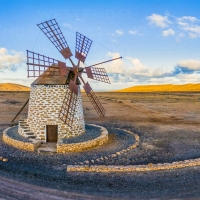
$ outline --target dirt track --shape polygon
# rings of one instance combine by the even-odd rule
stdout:
[[[200,158],[200,126],[199,122],[200,116],[199,112],[200,106],[200,93],[189,94],[185,93],[173,93],[169,94],[163,93],[148,93],[135,93],[131,94],[125,93],[99,93],[98,95],[107,112],[107,117],[102,123],[99,119],[87,97],[83,96],[85,118],[86,122],[100,124],[112,127],[118,126],[123,128],[134,129],[140,135],[141,143],[138,149],[131,155],[135,160],[131,161],[137,164],[151,162],[154,163],[160,162],[165,160],[170,161],[196,158]],[[77,194],[79,188],[89,194],[102,195],[110,197],[146,199],[147,198],[183,198],[188,199],[200,196],[200,191],[199,187],[200,179],[200,166],[191,168],[169,171],[132,174],[105,174],[105,178],[103,174],[82,174],[75,173],[72,176],[77,184],[73,187]],[[23,104],[22,102],[28,97],[28,93],[0,93],[1,97],[0,101],[1,119],[1,124],[7,124],[13,116]],[[2,187],[12,187],[12,181],[9,176],[10,185],[6,185],[6,178],[1,178],[2,183]],[[60,192],[62,198],[66,198],[66,195],[73,199],[79,198],[67,193]],[[10,199],[8,190],[4,188],[1,194],[8,195],[1,198]],[[67,187],[61,180],[60,187],[55,188],[67,191]],[[18,195],[29,195],[28,187]],[[28,177],[21,179],[13,175],[17,179],[31,183]],[[27,106],[20,117],[25,118],[27,111]],[[46,195],[46,188],[40,188],[42,195]],[[42,185],[49,187],[51,182],[50,180],[47,184]],[[89,199],[89,196],[83,196],[83,199]],[[82,187],[78,184],[85,181]],[[10,176],[8,171],[4,175]],[[21,188],[20,184],[14,186]],[[47,197],[41,195],[41,199]],[[9,101],[13,99],[18,102]],[[141,160],[137,163],[137,159]]]

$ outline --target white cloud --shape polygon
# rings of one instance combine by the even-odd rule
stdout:
[[[125,68],[125,67],[124,63],[122,59],[118,59],[118,60],[110,62],[106,67],[106,71],[109,73],[113,73],[124,74]],[[111,57],[113,59],[120,57],[120,54],[118,53],[114,53],[108,52],[107,55],[107,57]]]
[[[136,35],[138,32],[139,31],[133,30],[129,30],[129,34],[134,35]]]
[[[65,23],[62,25],[66,28],[72,29],[72,25],[70,24]]]
[[[128,57],[126,58],[131,64],[132,65],[128,67],[128,70],[127,74],[128,74],[136,76],[150,77],[153,76],[161,76],[165,73],[167,72],[161,69],[159,69],[147,67],[146,66],[142,64],[140,60],[135,58]]]
[[[0,48],[0,55],[4,55],[7,54],[7,49],[5,48]]]
[[[178,21],[189,20],[187,21],[194,22],[199,20],[195,17],[191,16],[184,16],[180,18],[178,18]]]
[[[162,28],[166,28],[167,27],[171,24],[173,24],[173,28],[174,29],[170,28],[167,30],[162,31],[162,35],[166,37],[172,35],[174,35],[176,31],[177,39],[176,37],[177,42],[180,42],[180,38],[183,37],[183,33],[181,32],[185,31],[186,35],[185,33],[184,36],[187,36],[192,39],[200,37],[200,20],[197,18],[193,16],[189,16],[175,17],[176,16],[171,17],[171,21],[167,18],[171,15],[164,15],[156,14],[154,13],[146,18],[149,22],[149,24],[152,24]]]
[[[172,35],[176,34],[175,33],[171,28],[170,29],[162,31],[162,35],[166,37]]]
[[[126,57],[126,58],[121,59],[114,61],[113,61],[106,65],[106,71],[109,73],[119,74],[121,75],[117,77],[122,81],[122,79],[126,80],[127,78],[130,80],[137,77],[146,77],[157,76],[161,76],[167,72],[162,69],[158,69],[147,67],[141,63],[141,62],[139,59],[130,57]],[[111,57],[113,59],[121,56],[120,55],[119,53],[114,53],[108,52],[107,56]]]
[[[200,20],[199,21],[196,17],[188,16],[184,16],[182,17],[177,19],[178,25],[181,27],[179,28],[187,32],[188,32],[189,37],[191,38],[195,38],[200,37],[200,25],[198,25],[198,24]]]
[[[117,29],[119,30],[115,30],[115,33],[119,35],[123,35],[124,34],[123,30]]]
[[[196,60],[183,60],[178,62],[176,66],[173,66],[175,67],[171,69],[157,68],[153,68],[153,66],[147,66],[142,63],[138,58],[127,57],[125,58],[108,63],[105,67],[106,70],[112,83],[116,84],[121,83],[127,84],[131,83],[132,85],[137,84],[163,84],[170,83],[174,84],[187,83],[192,83],[199,82],[200,78],[200,74],[197,72],[200,71],[200,61]],[[120,57],[119,53],[110,53],[110,52],[106,55],[113,58]]]
[[[0,50],[0,70],[8,69],[12,69],[14,70],[17,66],[18,65],[24,63],[25,59],[25,57],[22,52],[18,52],[14,51],[13,50],[9,51],[5,48],[1,47]]]
[[[172,23],[169,21],[167,16],[163,16],[158,14],[152,14],[152,15],[147,17],[147,20],[149,20],[149,23],[157,26],[163,28],[168,27],[168,24]]]
[[[34,78],[27,78],[27,67],[25,63],[23,63],[19,65],[21,66],[19,67],[18,67],[17,71],[12,71],[9,69],[8,68],[3,70],[2,72],[0,69],[0,83],[7,83],[5,82],[21,84],[23,85],[30,86],[30,84],[36,79]]]
[[[184,67],[191,70],[200,70],[200,61],[199,60],[195,60],[189,59],[191,60],[183,60],[178,62],[178,66]]]

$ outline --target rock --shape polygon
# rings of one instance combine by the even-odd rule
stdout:
[[[153,165],[154,164],[150,163],[149,162],[148,167],[152,167]]]

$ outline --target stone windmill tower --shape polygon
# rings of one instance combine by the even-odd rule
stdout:
[[[99,81],[110,83],[109,79],[104,68],[98,68],[94,66],[115,60],[120,58],[117,58],[89,66],[84,68],[80,67],[80,62],[84,63],[92,43],[92,40],[81,34],[76,31],[76,41],[75,56],[78,60],[77,66],[71,59],[72,53],[55,19],[47,21],[37,25],[54,45],[63,56],[65,59],[69,59],[73,67],[66,66],[66,63],[27,50],[27,55],[28,77],[38,77],[31,85],[29,103],[28,116],[26,120],[19,122],[19,133],[26,137],[35,137],[45,142],[56,142],[60,139],[68,137],[74,137],[83,134],[85,131],[85,127],[80,86],[82,82],[85,91],[96,111],[99,114],[100,118],[104,118],[105,114],[105,110],[87,81],[86,83],[81,74],[86,73],[89,78]],[[13,120],[19,115],[25,105],[22,108]]]

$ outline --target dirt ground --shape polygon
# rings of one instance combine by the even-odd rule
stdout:
[[[83,103],[85,119],[85,123],[93,123],[110,127],[119,127],[132,130],[139,134],[141,141],[139,147],[131,155],[131,164],[143,164],[175,161],[196,158],[200,158],[200,111],[200,93],[96,93],[106,111],[106,117],[102,122],[99,118],[86,95],[83,93]],[[200,189],[198,188],[200,177],[200,167],[191,168],[176,170],[172,172],[144,173],[140,173],[136,175],[127,174],[119,175],[127,185],[130,178],[132,185],[134,180],[137,188],[136,192],[132,187],[132,192],[135,191],[134,197],[138,199],[151,199],[148,194],[152,193],[151,198],[156,199],[166,198],[171,200],[175,195],[177,199],[183,199],[195,198],[200,195]],[[29,92],[0,92],[0,129],[3,129],[12,119],[29,96]],[[16,121],[26,118],[28,107],[27,105]],[[11,189],[11,179],[9,179],[9,185],[5,183],[4,179],[0,175],[1,184]],[[76,197],[66,193],[70,199],[81,199],[81,195]],[[119,197],[128,198],[128,194],[120,194]],[[113,174],[109,175],[105,175],[109,178],[113,179]],[[96,178],[100,180],[100,178],[93,174],[91,177]],[[57,199],[66,199],[65,195]],[[83,195],[82,199],[90,199]],[[40,191],[46,192],[41,187]],[[180,186],[175,189],[178,183]],[[81,176],[79,173],[75,175]]]

